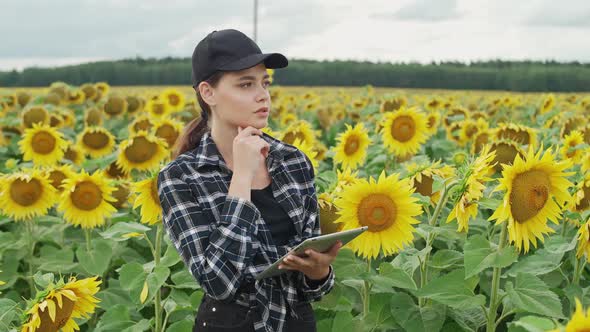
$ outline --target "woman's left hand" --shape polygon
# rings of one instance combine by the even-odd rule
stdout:
[[[327,251],[323,253],[318,252],[312,249],[308,249],[304,252],[309,256],[305,257],[300,257],[294,254],[288,255],[279,266],[280,269],[287,270],[297,270],[303,272],[309,279],[316,280],[320,280],[326,277],[329,273],[331,264],[336,257],[339,250],[342,246],[341,241],[338,241]]]

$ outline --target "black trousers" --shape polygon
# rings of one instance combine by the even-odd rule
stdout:
[[[202,300],[197,312],[193,332],[254,332],[253,311],[236,303],[227,303],[217,300],[205,295]],[[288,314],[284,331],[287,332],[317,332],[315,316],[313,309],[310,303],[303,303],[296,307],[296,311],[300,317],[296,319]]]

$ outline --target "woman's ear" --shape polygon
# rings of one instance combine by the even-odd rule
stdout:
[[[206,82],[202,82],[194,89],[196,90],[200,93],[201,97],[208,105],[213,106],[216,104],[215,97],[214,89],[211,86],[211,85]]]

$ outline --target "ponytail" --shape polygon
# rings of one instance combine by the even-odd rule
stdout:
[[[190,121],[185,127],[182,133],[176,142],[172,156],[172,159],[176,159],[180,155],[197,147],[199,144],[203,135],[210,130],[208,124],[208,120],[211,116],[211,110],[209,106],[202,98],[197,87],[195,87],[197,100],[201,110],[201,116]],[[217,86],[224,72],[218,71],[209,78],[204,81],[208,82],[213,87]]]

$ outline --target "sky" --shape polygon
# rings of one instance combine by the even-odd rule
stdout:
[[[263,0],[259,0],[257,43],[264,52],[280,52],[290,59],[347,60],[386,62],[476,61],[493,59],[520,60],[524,59],[590,62],[590,1],[586,0],[494,0]],[[20,69],[31,66],[55,66],[105,60],[140,57],[190,57],[196,44],[211,31],[229,28],[238,29],[253,38],[253,0],[17,0],[0,0],[0,70]]]

